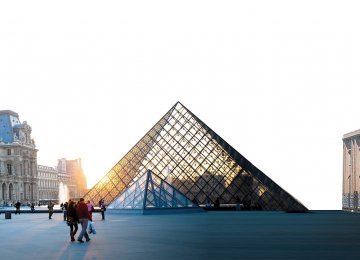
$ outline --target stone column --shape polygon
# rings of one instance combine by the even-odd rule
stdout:
[[[25,201],[28,199],[27,192],[28,194],[27,189],[27,184],[25,181],[23,184],[24,197],[24,201]]]

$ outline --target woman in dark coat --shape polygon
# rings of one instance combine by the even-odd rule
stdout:
[[[78,229],[78,223],[79,219],[78,218],[74,201],[70,201],[68,205],[67,212],[67,224],[69,225],[70,229],[70,233],[71,241],[75,241],[75,237],[74,237]]]

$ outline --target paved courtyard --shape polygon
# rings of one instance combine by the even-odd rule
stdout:
[[[360,214],[337,211],[316,211],[309,213],[257,212],[215,212],[169,215],[124,215],[112,214],[107,210],[106,220],[102,222],[100,213],[95,213],[94,219],[98,234],[91,236],[91,241],[87,243],[70,242],[68,227],[63,220],[61,212],[54,214],[53,219],[49,221],[47,213],[23,213],[19,215],[12,214],[12,219],[5,219],[3,212],[0,216],[0,253],[1,259],[152,259],[359,259],[360,251]]]

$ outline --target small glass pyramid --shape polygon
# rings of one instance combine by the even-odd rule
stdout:
[[[136,180],[134,180],[132,184],[111,203],[108,207],[110,209],[126,210],[127,209],[144,211],[145,210],[174,209],[200,209],[197,204],[196,204],[190,200],[183,194],[166,181],[154,173],[150,169]]]

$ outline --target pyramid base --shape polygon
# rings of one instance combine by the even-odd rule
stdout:
[[[197,213],[202,213],[206,212],[204,209],[200,208],[150,208],[145,210],[139,209],[109,209],[108,208],[107,213],[114,214],[128,214],[143,215],[172,214],[176,214]]]

